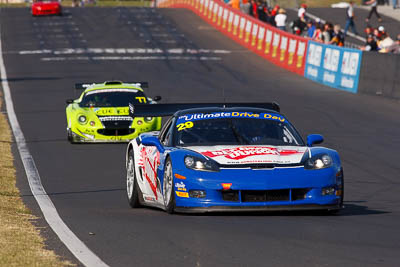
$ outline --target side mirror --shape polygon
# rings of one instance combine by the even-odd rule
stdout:
[[[312,134],[307,136],[307,146],[310,147],[314,145],[315,144],[319,144],[323,142],[324,140],[323,136],[318,134]]]
[[[160,142],[158,138],[154,136],[146,136],[141,139],[142,144],[148,146],[154,146],[158,149],[160,153],[164,153],[165,150],[163,146]]]
[[[71,104],[75,101],[72,99],[67,99],[66,102],[67,104]]]
[[[160,96],[154,96],[153,100],[155,101],[159,101],[163,98]]]

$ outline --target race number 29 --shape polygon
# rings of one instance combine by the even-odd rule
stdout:
[[[194,122],[189,121],[187,122],[178,124],[177,127],[179,132],[180,131],[188,128],[192,128],[194,124],[192,123]]]

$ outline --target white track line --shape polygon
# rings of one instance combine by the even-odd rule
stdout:
[[[18,150],[26,172],[27,177],[32,193],[36,200],[47,222],[60,239],[78,260],[85,266],[108,266],[83,243],[68,227],[63,221],[59,215],[54,205],[42,185],[40,177],[32,156],[29,151],[15,113],[9,86],[7,79],[6,71],[2,54],[1,29],[1,24],[0,26],[0,66],[1,80],[8,116],[15,139],[17,144]]]

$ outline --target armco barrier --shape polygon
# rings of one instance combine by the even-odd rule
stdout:
[[[307,54],[306,65],[304,76],[308,78],[326,85],[336,88],[348,91],[353,93],[357,93],[359,80],[362,55],[362,51],[323,44],[312,41],[309,41]]]
[[[384,54],[373,52],[363,52],[363,58],[361,68],[359,88],[358,92],[388,97],[396,99],[400,99],[400,55],[394,54]]]
[[[259,55],[284,68],[303,76],[305,68],[305,62],[308,40],[304,38],[282,31],[270,25],[260,21],[228,6],[223,1],[205,0],[157,0],[157,7],[167,7],[186,8],[190,9],[216,28],[228,36]]]

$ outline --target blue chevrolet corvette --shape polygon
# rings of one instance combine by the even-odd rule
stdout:
[[[314,134],[309,135],[305,143],[294,127],[281,112],[277,103],[216,103],[214,104],[180,104],[130,105],[130,116],[135,117],[147,117],[170,116],[160,131],[142,134],[128,144],[126,155],[127,183],[127,195],[130,206],[134,208],[144,205],[160,208],[170,213],[177,212],[246,211],[269,210],[319,210],[338,211],[343,205],[344,188],[343,171],[338,153],[334,150],[316,145],[323,141],[323,136]]]

